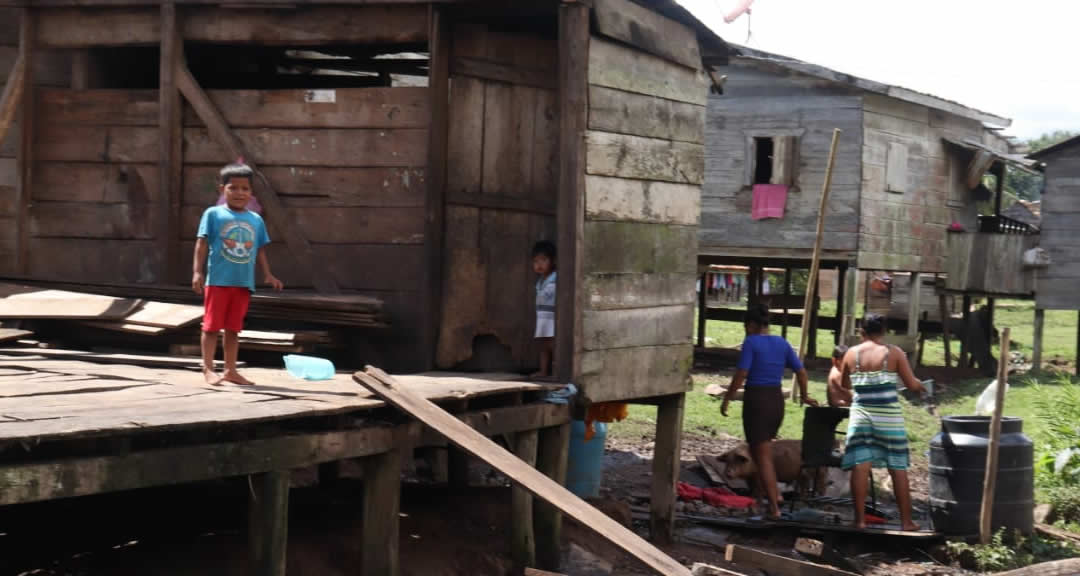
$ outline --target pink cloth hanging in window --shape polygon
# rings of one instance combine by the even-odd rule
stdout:
[[[783,218],[788,189],[786,185],[766,184],[754,184],[752,190],[752,219],[757,220],[772,218]]]

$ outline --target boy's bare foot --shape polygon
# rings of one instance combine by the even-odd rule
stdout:
[[[247,379],[234,370],[227,370],[221,380],[224,382],[228,382],[234,384],[248,386],[253,386],[255,383]]]
[[[221,384],[222,379],[213,369],[205,368],[204,367],[203,372],[204,378],[207,385],[217,386]]]
[[[853,527],[858,530],[863,530],[866,528],[866,524],[864,521],[863,523],[853,522]]]
[[[901,528],[905,531],[909,531],[916,532],[921,530],[921,527],[916,523],[912,521],[903,524]]]

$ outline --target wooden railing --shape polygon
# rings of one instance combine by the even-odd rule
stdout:
[[[997,215],[981,216],[978,217],[978,230],[980,233],[995,234],[1007,234],[1028,235],[1037,233],[1037,230],[1025,223],[1005,216]]]

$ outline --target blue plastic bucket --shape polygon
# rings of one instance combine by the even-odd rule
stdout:
[[[594,434],[590,441],[585,441],[585,425],[583,421],[575,420],[572,424],[568,460],[566,487],[573,493],[582,498],[598,497],[602,479],[603,463],[607,424],[600,422],[593,422]]]
[[[327,380],[334,378],[335,370],[333,363],[327,359],[316,357],[300,355],[285,355],[284,360],[287,371],[294,377],[312,381]]]

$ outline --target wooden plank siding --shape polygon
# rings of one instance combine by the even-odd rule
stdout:
[[[18,112],[14,122],[0,143],[0,231],[0,273],[14,274],[17,257],[18,225],[17,218],[18,214],[17,197],[18,165],[16,158],[18,136],[21,132],[18,123]],[[17,8],[0,8],[0,67],[0,86],[5,83],[16,61],[18,50],[19,12]]]
[[[532,245],[539,240],[555,241],[555,217],[558,176],[559,117],[556,86],[556,40],[552,37],[500,31],[482,24],[456,22],[452,35],[443,274],[443,292],[439,334],[436,346],[436,366],[449,369],[468,361],[485,361],[486,354],[474,347],[478,337],[493,337],[506,353],[489,368],[535,370],[539,356],[535,341],[535,279],[530,260]]]
[[[692,360],[691,334],[695,307],[696,262],[701,203],[701,186],[705,179],[705,105],[707,89],[700,81],[701,70],[676,63],[692,60],[674,53],[673,48],[697,43],[693,33],[670,28],[659,15],[632,12],[617,17],[605,13],[612,2],[598,4],[598,14],[612,20],[598,31],[622,41],[629,25],[621,19],[648,15],[654,29],[663,27],[672,35],[659,46],[647,42],[633,48],[594,36],[590,42],[588,130],[586,134],[585,206],[581,352],[581,386],[585,397],[592,402],[615,401],[683,393],[688,389],[688,373]]]
[[[1075,289],[1080,279],[1080,150],[1074,145],[1063,148],[1040,160],[1046,161],[1046,186],[1042,196],[1041,247],[1049,253],[1051,263],[1047,268],[1039,269],[1037,277],[1036,307],[1042,309],[1080,310],[1080,293]]]
[[[760,250],[779,258],[809,258],[815,240],[818,211],[833,128],[842,129],[827,207],[824,248],[826,257],[845,258],[857,250],[862,134],[861,100],[858,96],[838,95],[826,89],[801,86],[782,77],[771,77],[733,66],[726,71],[734,85],[726,88],[726,94],[710,96],[706,123],[706,169],[702,198],[700,243],[702,254],[743,255],[748,250]],[[751,219],[754,137],[793,137],[795,141],[793,185],[788,194],[783,219]]]
[[[303,90],[253,91],[213,91],[209,93],[276,187],[280,186],[284,206],[294,211],[306,236],[329,258],[346,258],[340,263],[328,263],[343,279],[342,288],[354,290],[383,289],[418,290],[408,274],[420,272],[419,258],[404,253],[422,251],[424,167],[426,160],[426,100],[423,88],[336,89],[333,103],[309,102]],[[111,250],[123,240],[154,240],[155,228],[148,225],[159,198],[157,159],[158,140],[156,91],[90,90],[86,91],[44,90],[41,99],[37,154],[39,178],[30,215],[30,231],[37,245],[49,248],[31,259],[33,273],[62,280],[67,274],[53,250],[82,254]],[[202,211],[217,200],[217,170],[229,160],[188,109],[184,119],[184,181],[179,238],[192,240]],[[153,270],[154,250],[144,250],[138,266],[123,258],[101,260],[101,269],[87,270],[79,281],[160,282]],[[377,275],[348,272],[356,252],[397,254],[386,261],[405,269],[393,286]],[[291,255],[276,245],[270,250],[272,266],[291,287],[305,287],[310,280],[292,274]],[[182,269],[190,265],[191,251],[184,248]],[[376,256],[362,259],[381,269]],[[280,231],[270,228],[271,238],[282,238]]]
[[[919,105],[875,94],[866,94],[863,99],[863,117],[862,184],[858,263],[860,268],[940,273],[951,267],[947,257],[946,229],[954,220],[972,231],[977,225],[977,209],[964,182],[967,168],[966,158],[944,142],[943,138],[983,140],[984,129],[979,123]]]

